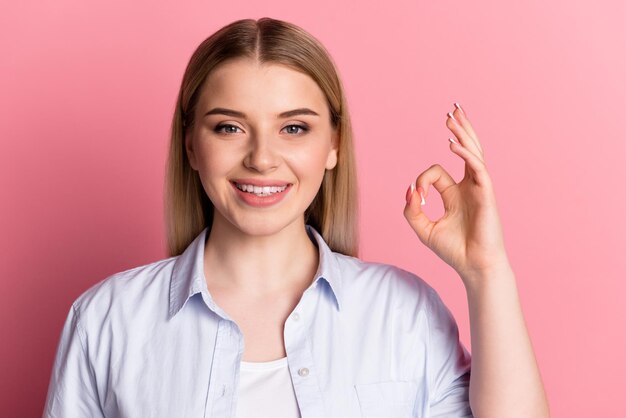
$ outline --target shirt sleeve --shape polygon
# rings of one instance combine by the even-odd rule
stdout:
[[[428,367],[430,388],[430,417],[473,417],[469,402],[469,384],[471,368],[471,358],[470,354],[460,341],[457,324],[450,311],[445,305],[435,290],[430,288],[430,299],[428,303],[429,343]]]
[[[62,331],[49,384],[47,397],[43,417],[47,418],[76,417],[104,417],[99,401],[97,392],[94,372],[87,355],[85,332],[81,325],[78,312],[73,304],[72,305]]]

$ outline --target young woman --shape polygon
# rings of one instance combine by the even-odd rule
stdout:
[[[51,379],[44,417],[539,417],[548,416],[547,403],[517,295],[515,279],[506,255],[494,196],[479,139],[459,104],[445,122],[455,137],[449,148],[466,162],[465,178],[457,184],[439,164],[421,173],[407,191],[404,215],[422,242],[458,272],[467,290],[470,313],[473,360],[460,342],[455,321],[435,290],[419,277],[397,267],[358,259],[356,176],[350,120],[344,92],[334,64],[324,47],[308,33],[288,22],[265,18],[239,20],[220,29],[197,48],[184,74],[173,119],[166,196],[170,258],[112,275],[86,291],[73,303],[63,329]],[[421,212],[430,184],[442,195],[446,215],[433,223]]]

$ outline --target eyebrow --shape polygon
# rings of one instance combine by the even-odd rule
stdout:
[[[203,116],[218,114],[242,118],[246,119],[247,117],[244,113],[235,110],[217,107],[210,110]],[[277,115],[278,118],[285,118],[294,116],[299,115],[310,115],[319,116],[319,114],[310,109],[306,108],[299,108],[297,109],[291,110],[283,112]]]

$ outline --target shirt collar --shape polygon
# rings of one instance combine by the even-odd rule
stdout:
[[[320,279],[324,279],[329,285],[336,304],[337,309],[341,311],[342,287],[339,263],[337,259],[337,254],[332,251],[319,232],[314,228],[308,224],[305,226],[309,236],[317,245],[319,253],[319,261],[318,268],[315,274],[313,282],[311,286],[316,286]]]
[[[204,251],[208,228],[204,228],[199,234],[188,246],[182,254],[177,257],[173,267],[170,285],[169,314],[171,318],[183,307],[188,299],[197,293],[206,292],[209,308],[217,312],[222,312],[215,304],[209,294],[204,273]],[[316,245],[319,252],[319,263],[311,287],[315,287],[320,279],[324,279],[329,285],[338,310],[340,310],[341,294],[342,290],[339,264],[334,253],[317,230],[311,226],[307,224],[306,229],[309,236]]]
[[[200,293],[206,289],[208,294],[203,268],[204,262],[204,255],[205,241],[208,228],[204,228],[200,233],[176,259],[173,268],[170,286],[169,314],[171,318],[182,308],[188,299],[196,293]]]

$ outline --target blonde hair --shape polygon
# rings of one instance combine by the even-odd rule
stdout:
[[[184,143],[185,134],[193,127],[195,109],[204,81],[215,67],[226,60],[242,57],[254,58],[261,63],[275,63],[284,65],[308,75],[317,83],[327,99],[333,128],[338,130],[338,162],[332,170],[326,170],[318,193],[305,212],[305,222],[315,228],[333,251],[352,256],[358,257],[358,210],[356,168],[352,137],[352,131],[344,89],[332,59],[321,43],[301,28],[289,22],[264,17],[258,20],[248,19],[235,21],[223,27],[201,43],[191,57],[183,76],[171,127],[171,138],[165,176],[165,219],[169,257],[179,255],[204,228],[211,228],[214,208],[203,189],[198,173],[190,166]]]

